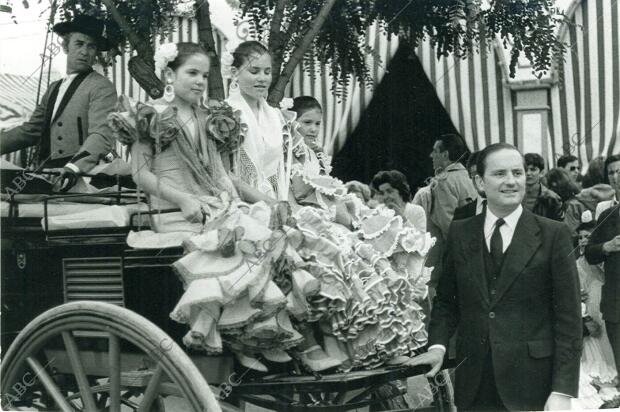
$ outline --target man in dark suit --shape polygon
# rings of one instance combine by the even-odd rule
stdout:
[[[588,245],[585,250],[585,256],[590,264],[604,263],[605,282],[602,288],[602,294],[600,307],[605,323],[607,334],[613,350],[617,370],[620,370],[620,205],[616,200],[614,205],[602,212],[597,221],[596,227],[592,234]],[[608,181],[616,191],[616,199],[620,199],[620,156],[616,155],[607,159],[605,166],[606,175]]]
[[[0,134],[0,155],[39,144],[39,152],[36,166],[54,168],[63,167],[60,183],[60,189],[66,191],[77,182],[77,173],[90,171],[98,161],[114,149],[114,139],[107,123],[107,115],[114,110],[117,98],[116,91],[110,80],[92,70],[97,53],[109,48],[106,38],[102,35],[104,28],[103,22],[92,17],[78,15],[72,21],[55,24],[53,31],[63,38],[63,49],[67,55],[67,77],[51,84],[28,121],[19,126]]]
[[[582,339],[580,289],[569,230],[565,225],[533,214],[521,206],[525,188],[525,175],[523,157],[514,146],[502,143],[489,146],[482,151],[478,164],[478,184],[487,196],[487,207],[484,213],[468,219],[453,222],[449,232],[444,263],[444,273],[438,284],[429,327],[429,351],[408,361],[410,365],[428,364],[432,367],[427,376],[434,376],[441,367],[448,342],[453,333],[457,331],[457,362],[455,384],[455,399],[457,408],[467,410],[554,410],[570,408],[570,397],[577,397]]]

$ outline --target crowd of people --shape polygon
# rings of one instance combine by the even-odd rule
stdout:
[[[522,154],[513,146],[501,143],[470,154],[463,139],[454,133],[439,136],[430,154],[435,172],[428,184],[413,193],[404,174],[395,170],[378,171],[369,184],[355,181],[344,183],[331,175],[330,158],[317,143],[324,109],[312,96],[299,96],[275,109],[266,102],[272,67],[268,48],[258,41],[243,42],[221,60],[231,77],[227,101],[208,107],[204,105],[211,57],[196,43],[161,44],[154,58],[166,88],[162,99],[136,103],[122,96],[115,107],[113,85],[92,70],[95,53],[107,47],[100,22],[91,18],[78,17],[53,28],[63,38],[69,76],[51,86],[29,122],[2,135],[0,151],[4,153],[41,142],[38,161],[62,166],[62,190],[70,190],[80,172],[86,172],[119,141],[130,149],[132,176],[139,190],[147,193],[151,210],[175,209],[179,212],[152,214],[154,239],[180,239],[187,253],[173,265],[185,289],[170,317],[189,326],[183,341],[188,347],[214,354],[231,351],[241,366],[261,372],[296,358],[311,371],[367,369],[387,364],[430,364],[432,377],[447,357],[457,357],[456,403],[462,409],[560,409],[572,402],[584,407],[598,407],[617,398],[620,351],[620,215],[620,155],[593,159],[583,177],[577,157],[561,156],[555,168],[546,171],[544,159],[537,153]],[[143,234],[130,236],[129,242],[140,242]],[[73,104],[79,116],[66,116]]]

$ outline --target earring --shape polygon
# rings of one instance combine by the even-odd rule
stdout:
[[[235,91],[239,88],[238,84],[237,79],[236,77],[233,77],[229,86],[229,90]]]
[[[164,89],[164,93],[163,97],[165,101],[169,103],[173,101],[175,97],[174,86],[173,86],[171,81],[168,81]]]

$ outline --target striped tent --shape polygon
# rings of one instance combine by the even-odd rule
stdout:
[[[451,57],[437,59],[428,41],[421,44],[417,52],[425,71],[446,111],[473,151],[495,142],[508,142],[516,145],[525,152],[532,151],[540,153],[553,165],[558,156],[571,153],[579,157],[584,167],[593,157],[620,152],[620,120],[620,75],[618,69],[620,50],[620,27],[618,20],[620,5],[617,1],[595,0],[574,0],[566,12],[569,21],[559,28],[559,38],[569,46],[564,62],[552,69],[551,74],[540,80],[533,77],[528,63],[520,60],[515,80],[507,76],[507,51],[497,42],[491,45],[481,44],[480,52],[462,60]]]
[[[9,129],[19,125],[28,120],[35,108],[36,104],[37,93],[39,89],[39,73],[37,72],[29,76],[17,75],[4,73],[0,75],[0,110],[0,130]],[[51,72],[50,76],[45,72],[40,83],[40,95],[42,96],[51,82],[61,77],[58,72]],[[21,164],[19,152],[4,155],[3,158],[17,164]]]

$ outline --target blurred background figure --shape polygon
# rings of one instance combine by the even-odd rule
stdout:
[[[537,215],[560,221],[562,220],[562,200],[559,195],[545,186],[541,181],[544,169],[544,160],[539,154],[533,153],[526,153],[524,156],[526,171],[526,191],[522,206]]]
[[[576,183],[580,186],[581,179],[580,170],[581,166],[577,157],[569,154],[570,155],[564,155],[558,158],[557,163],[557,167],[566,170],[574,181]]]
[[[373,199],[393,210],[399,215],[408,220],[411,224],[422,232],[426,232],[426,215],[424,210],[421,206],[410,203],[411,197],[411,193],[409,185],[404,174],[396,170],[380,171],[373,178],[370,184],[373,196]]]

